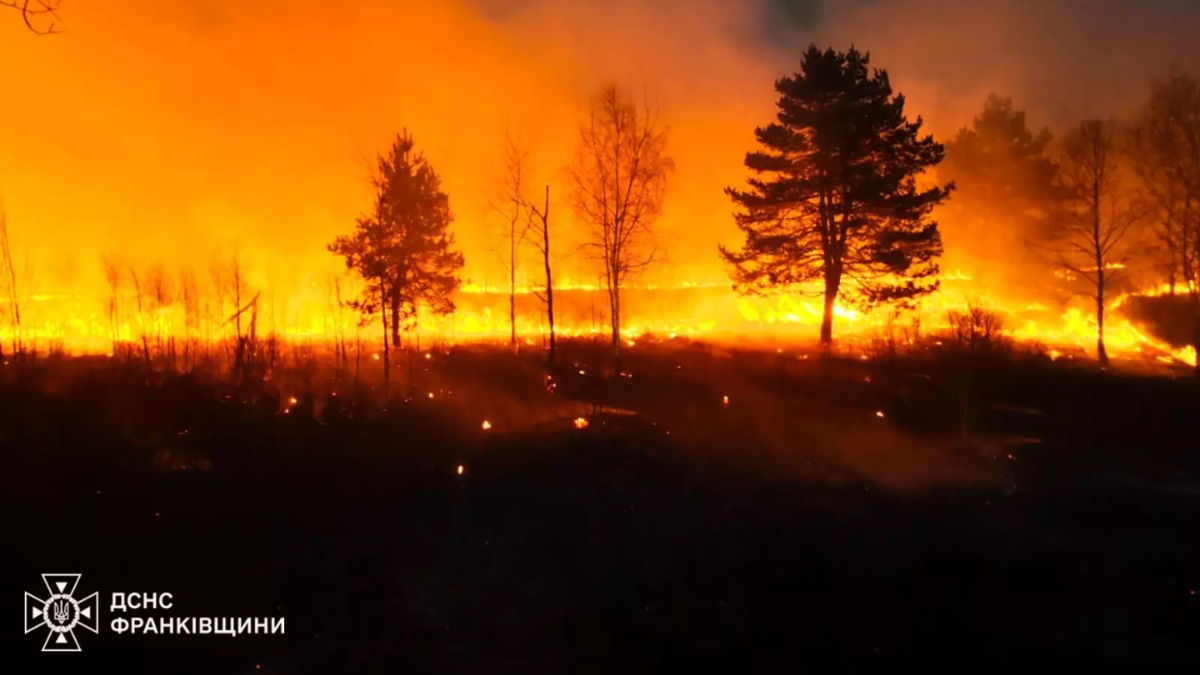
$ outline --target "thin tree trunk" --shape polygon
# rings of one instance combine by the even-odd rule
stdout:
[[[1097,348],[1098,360],[1101,367],[1107,367],[1109,362],[1104,343],[1104,277],[1105,267],[1103,241],[1101,233],[1101,176],[1097,174],[1093,183],[1093,242],[1095,246],[1095,261],[1097,265],[1097,293],[1096,297],[1098,330],[1097,337]]]
[[[510,280],[509,306],[510,312],[510,344],[515,352],[518,348],[517,335],[515,321],[515,264],[516,250],[515,221],[510,232],[510,266],[509,264]]]
[[[621,375],[621,355],[622,349],[620,327],[620,288],[614,281],[610,281],[610,306],[614,360],[614,367],[616,374]]]
[[[390,380],[390,353],[389,349],[388,310],[385,302],[381,302],[381,314],[383,333],[383,351],[385,390],[385,400],[389,402],[391,397]],[[383,287],[383,283],[381,279],[381,291]],[[381,292],[381,299],[385,294]]]
[[[548,364],[552,370],[555,364],[556,348],[552,280],[550,261],[550,248],[548,219],[549,197],[549,187],[547,183],[545,193],[545,204],[542,216],[543,224],[543,250],[544,268],[546,280],[546,291],[547,313],[549,328],[549,349]]]
[[[1104,276],[1103,267],[1098,273],[1098,281],[1096,303],[1097,301],[1097,322],[1098,326],[1097,345],[1098,360],[1101,367],[1107,367],[1109,364],[1109,360],[1106,350],[1104,340]]]

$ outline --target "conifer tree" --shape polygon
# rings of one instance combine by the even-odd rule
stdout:
[[[742,293],[765,293],[821,281],[824,301],[821,341],[823,349],[831,348],[833,308],[838,297],[869,303],[906,301],[937,289],[937,258],[942,251],[939,229],[929,214],[953,190],[953,183],[919,188],[917,178],[944,158],[944,146],[921,134],[922,120],[909,121],[904,115],[904,96],[894,95],[886,71],[869,69],[869,56],[852,48],[844,53],[811,47],[804,55],[799,72],[776,82],[778,120],[754,132],[763,149],[747,153],[745,165],[752,173],[746,189],[725,189],[737,207],[736,222],[746,239],[740,252],[721,247],[722,257],[733,266],[734,285]],[[852,297],[845,281],[849,281],[856,292]]]

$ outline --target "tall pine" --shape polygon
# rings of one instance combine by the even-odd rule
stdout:
[[[390,328],[391,346],[400,347],[400,331],[414,326],[419,308],[424,307],[435,313],[447,314],[455,310],[451,295],[460,287],[458,273],[464,263],[463,254],[454,249],[454,236],[449,229],[454,217],[439,177],[422,153],[415,150],[412,136],[406,131],[395,138],[388,152],[379,156],[372,182],[376,196],[370,212],[358,219],[354,233],[336,238],[327,248],[344,259],[348,268],[366,281],[363,296],[351,304],[366,317],[379,313],[384,329],[385,361]]]
[[[839,296],[868,304],[909,300],[935,290],[942,246],[938,226],[930,218],[931,210],[949,196],[954,183],[919,188],[917,178],[944,158],[944,148],[929,135],[921,136],[922,119],[911,122],[904,115],[904,96],[893,93],[886,71],[869,69],[869,56],[852,48],[847,52],[821,51],[814,45],[806,51],[798,73],[776,81],[778,120],[754,131],[762,149],[747,153],[744,164],[752,173],[746,189],[725,189],[736,206],[735,219],[746,240],[740,252],[721,247],[723,259],[732,264],[734,285],[740,292],[758,294],[786,290],[795,285],[823,281],[824,312],[821,330],[822,348],[831,348],[833,308]],[[846,281],[857,291],[851,296]]]
[[[946,160],[938,169],[938,174],[958,184],[952,210],[957,228],[952,232],[948,227],[944,233],[951,241],[951,249],[970,254],[977,277],[1011,286],[1037,278],[1023,273],[1022,267],[1001,264],[1006,253],[1027,253],[1028,245],[1045,245],[1055,215],[1063,209],[1066,196],[1056,183],[1058,168],[1049,151],[1053,138],[1046,128],[1035,134],[1028,126],[1025,112],[1014,107],[1011,99],[993,95],[988,97],[981,112],[968,127],[961,128],[953,139],[946,143]]]

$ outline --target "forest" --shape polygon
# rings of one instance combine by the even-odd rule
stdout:
[[[0,26],[45,69],[13,68],[15,109],[0,110],[0,185],[0,533],[11,543],[5,597],[26,596],[25,636],[5,643],[0,672],[78,672],[81,667],[135,673],[538,672],[860,670],[917,663],[1182,671],[1199,665],[1200,549],[1190,528],[1200,513],[1200,365],[1200,77],[1145,48],[1131,70],[1073,69],[1101,32],[1081,12],[1017,0],[836,3],[619,0],[609,5],[420,0],[409,3],[125,3],[103,7],[44,0],[0,0]],[[109,599],[153,592],[173,595],[148,622],[209,617],[226,631],[148,631]],[[67,569],[100,595],[100,618],[71,634],[80,655],[49,654],[85,604],[43,576]],[[1158,23],[1151,42],[1179,46],[1167,8],[1122,14],[1097,1],[1087,17]],[[229,632],[250,616],[281,628],[269,634]],[[30,601],[43,580],[52,601]],[[1046,53],[1064,60],[1047,74]]]

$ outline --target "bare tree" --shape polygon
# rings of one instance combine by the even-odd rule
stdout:
[[[1195,221],[1200,214],[1200,138],[1200,81],[1188,73],[1173,72],[1164,80],[1154,82],[1148,102],[1129,131],[1126,146],[1129,163],[1137,179],[1139,196],[1154,221],[1154,233],[1158,242],[1157,258],[1173,295],[1178,282],[1193,286],[1197,247],[1197,227]]]
[[[198,326],[199,316],[199,300],[197,283],[194,271],[190,268],[186,267],[180,270],[179,279],[180,295],[184,311],[184,343],[183,368],[189,371],[192,367],[193,359],[192,351],[194,335]]]
[[[129,268],[130,277],[135,291],[137,314],[144,359],[147,368],[152,368],[152,364],[147,333],[146,320],[144,308],[145,304],[144,299],[147,289],[140,279],[136,269],[131,265]]]
[[[109,288],[109,296],[108,307],[112,344],[112,354],[116,358],[120,336],[120,307],[119,300],[125,274],[123,266],[115,252],[108,252],[102,256],[102,264],[106,281]]]
[[[531,228],[525,192],[528,169],[529,150],[506,128],[503,176],[499,197],[500,204],[492,207],[504,217],[504,224],[501,233],[507,249],[506,256],[500,257],[508,275],[509,294],[510,346],[515,350],[519,349],[516,326],[516,270],[519,258],[519,249]]]
[[[169,363],[173,363],[174,352],[169,323],[169,310],[174,301],[175,290],[172,278],[168,276],[162,262],[148,268],[146,274],[146,283],[152,306],[151,313],[151,319],[155,335],[155,347],[161,357],[166,356]],[[164,332],[168,333],[164,342]]]
[[[56,27],[59,22],[58,11],[62,0],[0,0],[0,9],[5,8],[19,11],[24,22],[28,29],[39,36],[63,32]]]
[[[580,126],[575,159],[568,171],[573,184],[573,206],[577,215],[590,227],[590,247],[601,264],[610,307],[613,346],[616,369],[620,373],[621,335],[621,288],[630,272],[641,269],[655,260],[652,225],[661,213],[669,173],[674,170],[674,162],[667,154],[669,129],[661,119],[660,109],[652,108],[645,94],[640,107],[631,95],[614,83],[601,88],[591,99],[587,116]]]
[[[1200,354],[1200,80],[1186,72],[1172,71],[1168,77],[1153,84],[1149,101],[1143,110],[1131,134],[1130,153],[1131,164],[1138,179],[1141,197],[1154,219],[1154,229],[1159,245],[1158,259],[1166,274],[1172,294],[1178,282],[1185,286],[1193,311],[1192,349]],[[1196,374],[1200,377],[1200,362],[1196,362]]]
[[[23,357],[24,349],[22,339],[20,305],[16,269],[13,261],[12,252],[8,231],[7,216],[2,204],[0,204],[0,261],[4,266],[0,273],[7,287],[10,319],[13,330],[13,349],[14,357],[19,358]]]
[[[541,256],[544,268],[545,282],[544,291],[534,293],[546,305],[549,331],[549,344],[548,365],[552,372],[555,366],[556,346],[553,295],[553,281],[550,260],[549,201],[550,187],[548,182],[545,187],[545,193],[544,204],[540,208],[531,202],[527,204],[528,222],[533,234],[533,246]]]
[[[343,377],[348,370],[348,356],[347,341],[344,324],[346,312],[348,305],[343,292],[343,278],[338,273],[334,272],[328,276],[326,286],[326,300],[329,308],[334,330],[335,368],[339,378]]]
[[[1072,275],[1086,281],[1091,287],[1097,314],[1097,353],[1100,364],[1105,367],[1109,361],[1104,342],[1104,316],[1106,291],[1119,277],[1133,250],[1131,232],[1139,217],[1123,193],[1119,173],[1119,154],[1113,122],[1089,120],[1064,138],[1060,160],[1059,179],[1070,207],[1051,224],[1049,245],[1056,263]]]
[[[218,290],[220,300],[218,310],[223,317],[225,310],[223,298],[231,298],[233,313],[221,323],[221,328],[232,325],[235,329],[235,338],[232,362],[234,377],[244,381],[246,376],[256,339],[257,317],[259,294],[255,293],[248,301],[250,290],[245,274],[245,269],[239,252],[235,250],[228,260],[215,263],[212,269],[213,281]],[[242,318],[247,315],[248,321]]]

